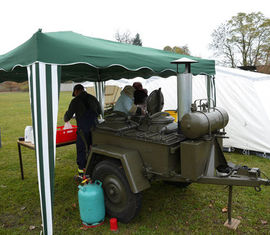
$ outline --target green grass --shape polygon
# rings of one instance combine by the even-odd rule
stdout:
[[[157,182],[153,184],[151,188],[143,192],[143,203],[141,211],[137,217],[129,224],[119,224],[119,234],[248,234],[270,234],[270,188],[264,186],[261,192],[255,192],[254,188],[238,187],[233,187],[233,209],[232,216],[241,220],[241,224],[235,232],[227,229],[223,225],[228,215],[222,212],[222,208],[227,206],[228,190],[223,186],[193,184],[183,189]],[[36,163],[34,151],[22,147],[25,180],[21,180],[16,139],[24,134],[25,126],[31,125],[31,114],[28,93],[0,93],[0,122],[2,145],[0,149],[0,234],[38,234],[41,229],[40,201],[38,190]],[[77,199],[77,186],[73,180],[76,170],[76,159],[75,145],[57,148],[57,158],[55,172],[55,195],[54,218],[54,234],[111,234],[109,226],[109,220],[107,217],[104,225],[86,231],[80,230],[81,224]],[[256,156],[247,156],[236,154],[226,154],[227,159],[232,162],[259,168],[270,177],[270,161]],[[62,118],[71,98],[71,93],[61,93],[59,106],[58,125],[64,124]],[[32,230],[28,229],[31,225],[36,227]],[[269,222],[264,225],[261,220]],[[75,202],[76,207],[72,206]]]

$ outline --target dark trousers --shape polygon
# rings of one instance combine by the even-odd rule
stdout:
[[[77,160],[78,168],[81,169],[85,168],[89,151],[90,151],[90,146],[92,143],[92,138],[91,131],[85,131],[81,129],[80,128],[77,132],[76,151],[77,149]]]
[[[91,129],[96,126],[95,125],[97,121],[97,117],[96,116],[93,112],[89,111],[87,111],[84,115],[77,120],[77,127],[78,125],[77,134],[76,148],[77,152],[77,160],[78,168],[80,169],[84,169],[86,165],[87,161],[88,154],[90,151],[90,147],[92,144],[92,138]]]

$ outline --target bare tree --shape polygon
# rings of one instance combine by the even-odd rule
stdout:
[[[210,44],[210,48],[214,50],[214,55],[220,58],[221,58],[222,65],[223,64],[227,65],[229,64],[232,68],[236,67],[236,61],[237,59],[235,55],[234,50],[235,44],[232,42],[231,37],[232,37],[229,28],[226,24],[221,24],[212,34],[212,43]]]
[[[123,43],[133,44],[132,43],[132,39],[130,31],[128,30],[121,34],[118,29],[116,33],[115,32],[115,37],[116,41]]]
[[[136,37],[132,37],[130,31],[128,30],[123,33],[120,33],[118,29],[116,33],[115,32],[115,37],[116,41],[123,43],[131,44],[139,46],[142,46],[142,41],[140,37],[140,34],[138,33],[134,36]]]

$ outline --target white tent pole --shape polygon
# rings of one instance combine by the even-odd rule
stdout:
[[[216,105],[215,92],[214,77],[209,75],[206,75],[207,92],[207,97],[208,103],[210,107],[209,108],[217,106]]]
[[[99,81],[97,82],[95,82],[95,87],[96,97],[99,102],[101,106],[102,112],[102,117],[104,117],[104,111],[105,95],[105,82]]]
[[[213,101],[212,100],[212,96],[211,77],[207,75],[205,75],[206,79],[207,89],[207,98],[209,106],[210,109],[212,106]]]

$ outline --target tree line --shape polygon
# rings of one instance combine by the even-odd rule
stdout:
[[[240,12],[235,16],[218,26],[213,32],[211,36],[212,40],[208,48],[213,51],[216,60],[223,65],[233,67],[252,67],[265,66],[270,67],[270,19],[266,17],[260,12],[253,12],[248,14]],[[133,38],[128,30],[121,34],[118,30],[115,36],[116,41],[135,45],[142,46],[142,40],[138,32]],[[181,54],[191,55],[188,45],[180,46],[170,46],[166,45],[163,50]]]
[[[130,31],[128,30],[122,33],[121,34],[118,30],[115,34],[114,37],[117,42],[125,43],[130,44],[136,45],[138,46],[142,46],[142,41],[139,33],[136,33],[135,37],[132,36]],[[163,49],[163,50],[172,52],[180,54],[183,54],[190,55],[190,51],[187,45],[186,45],[182,47],[178,46],[172,46],[174,47],[166,46]]]
[[[126,43],[135,45],[140,46],[142,46],[142,41],[140,37],[139,33],[136,33],[135,37],[132,37],[131,32],[129,31],[123,32],[125,33],[120,33],[118,30],[115,34],[115,40],[122,43]]]

